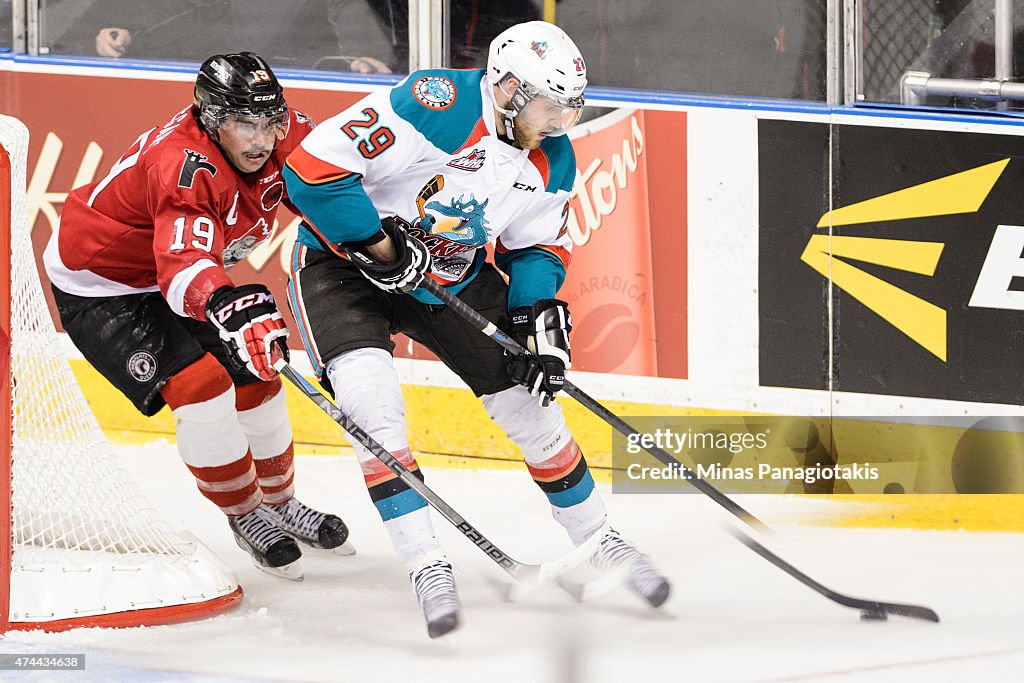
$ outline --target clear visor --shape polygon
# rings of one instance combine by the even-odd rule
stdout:
[[[218,128],[225,128],[239,134],[268,133],[273,133],[277,140],[282,140],[287,136],[290,124],[290,116],[286,107],[281,110],[268,115],[253,115],[249,112],[224,112],[220,118]]]
[[[518,118],[531,127],[548,136],[556,136],[565,135],[580,119],[583,107],[582,100],[571,105],[558,102],[546,96],[541,95],[533,98],[519,111]]]
[[[583,96],[568,98],[557,98],[542,92],[527,81],[522,81],[516,91],[508,92],[507,77],[499,85],[510,98],[510,104],[516,118],[547,136],[557,136],[564,135],[579,121],[583,111],[584,101]]]
[[[548,136],[558,136],[565,135],[580,119],[583,109],[583,98],[575,98],[570,102],[560,102],[544,95],[535,95],[519,112],[517,117],[531,127]]]

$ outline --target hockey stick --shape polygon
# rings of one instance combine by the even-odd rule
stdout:
[[[274,364],[275,369],[289,380],[298,390],[315,403],[356,441],[380,460],[405,483],[458,529],[461,533],[518,582],[533,584],[555,580],[571,571],[587,560],[596,549],[600,534],[595,534],[592,538],[572,551],[558,558],[538,565],[521,562],[512,558],[486,537],[423,482],[413,474],[395,457],[354,422],[283,359],[279,358]]]
[[[800,582],[832,601],[845,606],[860,610],[864,619],[884,619],[887,613],[938,622],[939,616],[929,607],[874,601],[847,596],[826,587],[784,560],[737,528],[733,533],[749,548]],[[419,286],[431,293],[468,322],[513,354],[520,355],[530,353],[523,346],[503,333],[491,322],[444,287],[425,277]],[[690,483],[739,519],[755,529],[769,531],[765,524],[711,484],[699,477],[695,472],[660,448],[643,446],[646,451],[666,466],[678,467]],[[638,433],[635,429],[566,379],[563,390],[608,423],[619,432],[628,436]]]

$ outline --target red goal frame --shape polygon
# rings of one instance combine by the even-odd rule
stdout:
[[[61,631],[81,627],[128,627],[162,625],[195,620],[215,615],[231,608],[241,601],[244,592],[240,586],[230,593],[201,602],[118,612],[67,619],[33,622],[10,622],[12,565],[13,559],[14,531],[12,524],[12,483],[11,342],[11,256],[13,193],[14,166],[10,151],[0,144],[0,542],[0,634],[14,630],[28,630]]]
[[[9,383],[10,373],[10,257],[10,245],[12,206],[12,164],[10,156],[6,149],[0,144],[0,483],[0,537],[3,541],[0,547],[0,577],[11,577],[13,548],[11,470],[11,395]],[[10,598],[10,578],[1,578],[0,583],[0,633],[9,630]]]

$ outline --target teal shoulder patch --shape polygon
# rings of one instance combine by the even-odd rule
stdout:
[[[393,88],[390,94],[391,105],[397,114],[411,124],[436,147],[449,154],[458,150],[470,135],[483,112],[480,82],[484,75],[483,70],[432,69],[414,72],[401,83]]]
[[[571,191],[575,179],[576,169],[575,154],[569,137],[565,135],[545,138],[541,142],[540,148],[547,158],[550,170],[550,178],[544,190],[553,194],[559,190]]]

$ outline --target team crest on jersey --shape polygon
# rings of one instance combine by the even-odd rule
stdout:
[[[432,109],[439,110],[448,109],[456,99],[456,89],[454,83],[447,78],[439,76],[429,76],[418,79],[413,85],[413,94],[420,103]]]
[[[142,383],[148,382],[155,377],[157,370],[157,362],[154,356],[148,352],[144,351],[136,351],[129,359],[127,363],[127,369],[134,379]]]
[[[452,198],[447,206],[435,200],[428,203],[423,208],[435,213],[426,215],[416,224],[425,232],[459,244],[480,246],[488,243],[489,237],[487,228],[488,222],[484,215],[489,199],[479,203],[472,194],[467,201],[463,194],[456,198]]]
[[[531,44],[532,50],[537,54],[539,58],[543,59],[546,57],[548,50],[548,43],[545,41],[538,42],[534,40]]]
[[[225,266],[232,266],[248,256],[265,240],[270,236],[271,231],[265,219],[261,217],[253,227],[240,237],[234,240],[223,249],[223,259]]]
[[[454,159],[447,164],[448,166],[462,170],[474,172],[480,169],[484,164],[486,157],[486,150],[473,149],[471,152],[461,157]]]
[[[261,195],[261,204],[263,211],[268,212],[274,209],[282,201],[284,190],[284,183],[279,180],[268,187]]]
[[[184,188],[192,188],[195,176],[199,171],[204,170],[208,172],[211,176],[217,175],[217,169],[215,165],[207,161],[208,157],[205,155],[189,149],[184,149],[185,159],[183,163],[178,182],[178,186]]]

